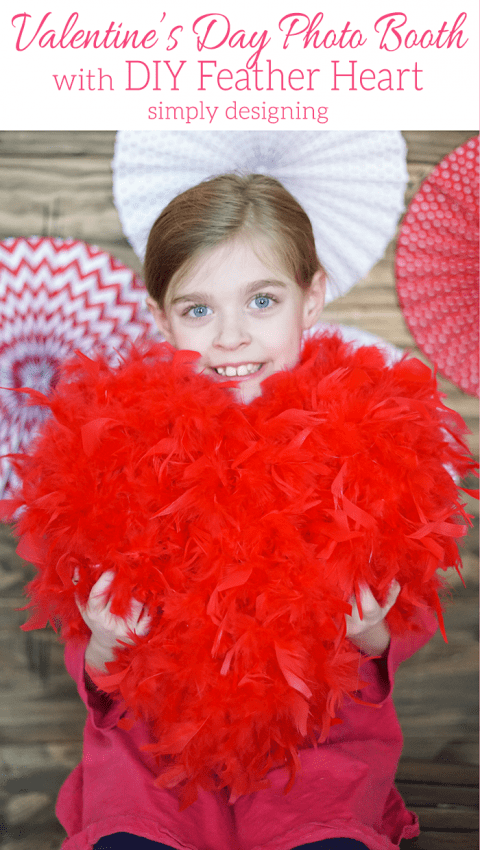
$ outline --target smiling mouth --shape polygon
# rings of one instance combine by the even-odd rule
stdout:
[[[245,377],[254,374],[260,370],[264,364],[262,363],[244,363],[237,366],[230,365],[224,366],[213,367],[215,372],[219,375],[223,377],[235,378],[236,377]]]

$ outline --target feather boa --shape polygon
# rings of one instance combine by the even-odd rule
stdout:
[[[387,620],[395,633],[415,627],[415,610],[429,605],[440,613],[438,567],[461,567],[456,543],[469,525],[452,475],[463,476],[474,467],[461,434],[465,427],[460,417],[442,404],[429,369],[416,359],[404,360],[387,369],[377,348],[353,349],[334,335],[307,341],[298,367],[265,380],[262,396],[246,407],[237,403],[228,389],[193,371],[194,355],[158,343],[145,352],[133,351],[116,370],[80,355],[65,366],[62,380],[50,400],[31,391],[31,402],[49,407],[52,415],[29,454],[15,459],[23,487],[2,513],[18,511],[21,554],[38,565],[37,576],[28,587],[35,613],[27,628],[60,623],[64,639],[89,633],[75,605],[75,592],[84,600],[103,571],[113,569],[112,612],[125,616],[132,594],[155,613],[150,633],[120,650],[101,683],[104,690],[122,698],[135,717],[149,722],[153,742],[148,747],[159,764],[158,785],[181,785],[185,806],[194,799],[198,787],[228,787],[233,798],[265,786],[269,768],[285,764],[293,781],[301,747],[325,738],[343,700],[359,690],[361,653],[345,638],[345,614],[351,610],[347,601],[366,582],[382,603],[394,578],[402,585],[401,593]],[[75,567],[81,577],[76,587],[72,580]]]

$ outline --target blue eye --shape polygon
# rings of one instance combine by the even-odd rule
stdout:
[[[187,315],[197,318],[201,318],[206,316],[210,310],[206,305],[195,305],[189,309]]]
[[[271,297],[267,295],[260,294],[255,297],[251,303],[255,308],[260,309],[264,309],[269,307],[273,301]]]

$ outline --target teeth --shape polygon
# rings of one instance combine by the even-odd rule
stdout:
[[[251,363],[249,364],[242,364],[237,367],[229,366],[224,367],[222,366],[216,367],[215,371],[221,376],[234,377],[239,377],[254,373],[260,369],[262,365],[260,362],[255,364]]]

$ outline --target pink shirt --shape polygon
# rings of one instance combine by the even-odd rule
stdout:
[[[68,833],[61,850],[89,850],[102,836],[119,831],[133,833],[181,850],[288,850],[299,845],[332,837],[344,836],[362,841],[372,850],[395,850],[402,838],[412,838],[419,833],[416,815],[408,812],[393,783],[402,746],[402,736],[391,696],[395,671],[399,664],[427,642],[436,629],[436,619],[428,612],[423,612],[419,630],[392,640],[386,655],[378,661],[368,661],[361,667],[361,678],[368,683],[359,696],[372,705],[362,705],[347,699],[341,713],[342,723],[333,727],[327,741],[316,748],[303,750],[300,755],[302,768],[288,794],[282,793],[287,780],[286,770],[278,769],[270,772],[271,787],[239,799],[231,806],[223,793],[201,792],[193,805],[180,813],[175,789],[160,789],[154,786],[155,768],[147,754],[139,748],[149,740],[147,728],[139,722],[128,732],[118,728],[117,721],[125,714],[124,707],[101,693],[87,691],[84,674],[85,644],[71,643],[66,647],[66,664],[88,709],[82,760],[61,788],[57,803],[57,816]]]

